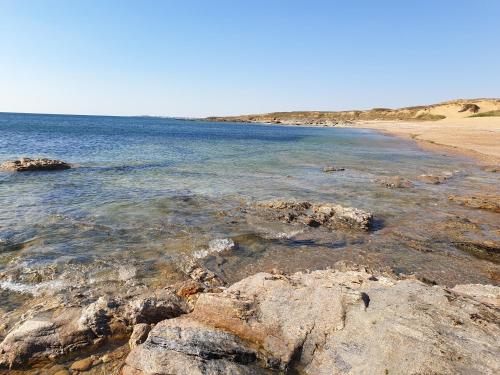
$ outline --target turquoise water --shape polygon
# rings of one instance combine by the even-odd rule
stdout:
[[[190,255],[208,247],[211,239],[231,239],[238,244],[237,249],[202,260],[232,281],[251,273],[276,267],[291,271],[307,268],[321,268],[343,259],[381,267],[387,266],[405,273],[415,273],[440,282],[452,284],[459,280],[474,282],[497,282],[498,265],[457,250],[435,225],[457,217],[470,219],[480,224],[480,230],[465,234],[471,238],[498,241],[497,214],[463,208],[447,201],[448,194],[492,191],[500,184],[495,174],[482,172],[471,160],[422,151],[413,143],[367,130],[339,128],[284,127],[254,124],[216,123],[158,118],[0,114],[0,161],[26,156],[55,158],[74,163],[77,167],[68,171],[15,173],[0,172],[0,289],[9,297],[64,289],[69,284],[91,285],[102,282],[125,282],[132,279],[151,284],[166,282],[174,273],[179,255]],[[244,208],[256,201],[272,198],[287,198],[334,202],[375,212],[378,230],[368,233],[331,232],[257,222],[244,213]],[[434,186],[417,182],[411,189],[386,189],[374,181],[379,177],[399,175],[414,181],[419,174],[441,174],[448,172],[456,175],[445,184]],[[346,167],[344,172],[324,174],[321,167],[328,164]],[[414,239],[425,242],[430,251],[415,251]]]

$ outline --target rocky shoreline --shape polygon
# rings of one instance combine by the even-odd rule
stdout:
[[[71,374],[171,375],[224,374],[357,374],[361,373],[456,374],[497,374],[500,370],[498,338],[500,334],[500,287],[480,284],[460,284],[449,287],[435,285],[427,280],[344,262],[337,263],[331,268],[285,274],[279,270],[257,273],[230,285],[219,275],[206,267],[202,259],[212,253],[227,252],[237,249],[237,243],[227,239],[211,240],[208,250],[190,257],[179,257],[175,265],[184,277],[178,282],[154,288],[127,278],[120,289],[71,287],[63,294],[43,294],[33,298],[22,312],[12,311],[4,316],[0,325],[0,374],[66,375]],[[242,214],[271,223],[275,222],[330,231],[340,230],[358,234],[374,231],[375,213],[334,203],[287,200],[258,201],[240,210]],[[471,223],[455,221],[441,225],[452,225],[456,247],[475,256],[498,263],[498,245],[493,242],[468,242],[462,239],[463,227],[470,231]],[[432,185],[443,184],[458,175],[451,173],[440,175],[420,175],[414,182],[400,176],[383,177],[373,181],[388,189],[410,189],[419,182]],[[497,195],[466,196],[450,195],[448,200],[460,206],[499,213],[499,204]],[[45,159],[27,159],[13,164],[41,166],[61,165],[66,163]],[[417,251],[425,251],[425,244],[412,240]],[[345,169],[331,166],[325,172],[341,171]]]
[[[500,332],[500,288],[486,285],[460,285],[450,288],[429,285],[412,278],[402,278],[390,273],[377,273],[365,267],[341,263],[330,269],[284,275],[279,272],[256,274],[229,286],[215,274],[193,260],[186,260],[182,267],[188,277],[185,281],[156,290],[145,290],[134,296],[99,297],[80,306],[53,306],[49,303],[35,306],[14,326],[0,344],[0,365],[13,372],[29,365],[41,374],[98,373],[119,373],[124,375],[163,374],[257,374],[286,373],[315,374],[346,373],[467,373],[496,374],[500,369],[498,339]]]

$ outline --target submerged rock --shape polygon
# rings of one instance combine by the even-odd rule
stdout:
[[[327,166],[326,165],[323,169],[323,172],[328,173],[328,172],[343,171],[346,169],[342,167],[338,167],[331,165]]]
[[[191,258],[185,257],[179,261],[178,266],[179,270],[187,276],[193,280],[205,286],[210,287],[220,287],[226,284],[224,280],[213,272],[204,267],[196,260]]]
[[[496,165],[486,165],[481,167],[481,170],[488,172],[495,173],[500,172],[500,166]]]
[[[449,178],[450,176],[427,175],[426,175],[425,174],[417,177],[417,179],[424,183],[437,185],[446,182]]]
[[[452,195],[448,196],[449,200],[457,203],[463,206],[476,209],[480,209],[500,213],[500,196],[492,195],[485,195],[465,196],[461,196]]]
[[[262,202],[257,204],[257,209],[259,213],[270,219],[277,220],[287,223],[298,222],[313,227],[317,227],[321,226],[329,229],[344,228],[360,229],[367,230],[371,227],[373,219],[373,214],[351,207],[344,207],[340,205],[328,203],[315,203],[277,200],[277,201]]]
[[[58,170],[62,170],[71,168],[71,165],[62,161],[50,159],[43,158],[35,159],[26,158],[22,158],[18,160],[6,161],[0,165],[0,169],[8,171],[20,172],[27,171],[37,171]]]
[[[289,276],[260,273],[240,281],[221,293],[208,293],[200,295],[191,314],[161,322],[153,328],[145,342],[133,349],[127,358],[123,374],[266,374],[270,370],[308,374],[367,373],[471,373],[492,374],[500,372],[498,340],[500,329],[496,323],[500,317],[499,311],[483,303],[498,299],[500,295],[500,288],[488,286],[486,291],[476,286],[456,287],[454,292],[438,286],[430,286],[416,280],[403,280],[372,274],[359,268],[342,272],[329,270],[299,273]]]
[[[234,250],[237,246],[233,240],[229,238],[223,238],[219,239],[215,239],[210,241],[207,249],[197,250],[199,251],[194,252],[193,256],[199,259],[204,258],[210,255],[224,252]]]
[[[389,188],[409,188],[413,186],[412,182],[400,176],[395,176],[391,177],[387,177],[376,180],[379,183],[383,186]]]

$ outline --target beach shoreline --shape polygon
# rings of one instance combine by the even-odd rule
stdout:
[[[448,155],[465,156],[473,159],[480,165],[500,165],[500,122],[497,117],[489,118],[474,118],[455,120],[443,120],[435,122],[372,121],[352,123],[347,127],[376,130],[388,135],[396,136],[415,141],[422,149],[431,151],[444,153]]]
[[[336,125],[330,124],[318,124],[281,122],[281,123],[261,121],[233,121],[237,123],[244,123],[288,127],[329,128],[348,128],[374,130],[386,135],[394,136],[413,141],[422,149],[451,156],[463,156],[473,159],[479,166],[500,166],[500,119],[495,117],[479,118],[446,119],[437,121],[383,121],[379,120],[367,121],[354,121],[342,122]],[[225,121],[213,121],[217,122],[227,122]]]

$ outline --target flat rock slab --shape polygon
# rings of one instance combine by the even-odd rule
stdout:
[[[26,158],[22,158],[18,160],[6,161],[0,165],[0,169],[7,171],[17,172],[32,171],[38,171],[59,170],[70,169],[71,165],[62,161],[43,158],[36,159]]]
[[[262,273],[249,277],[233,285],[222,292],[201,294],[196,302],[192,313],[161,322],[154,327],[144,343],[134,348],[128,356],[122,374],[146,375],[175,374],[266,374],[270,372],[312,374],[496,374],[500,372],[499,311],[495,306],[500,298],[500,288],[480,285],[457,287],[453,291],[439,286],[430,286],[413,279],[400,280],[389,276],[375,276],[361,267],[342,272],[330,270],[299,273],[290,276]]]

